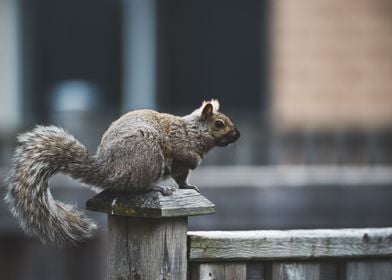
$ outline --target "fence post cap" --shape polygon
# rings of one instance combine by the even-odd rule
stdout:
[[[102,212],[112,215],[135,217],[157,218],[191,216],[198,215],[213,214],[215,211],[215,205],[210,201],[195,190],[181,189],[177,189],[172,195],[166,196],[163,195],[159,192],[152,192],[140,194],[134,194],[107,189],[98,194],[86,202],[86,208],[93,211]]]

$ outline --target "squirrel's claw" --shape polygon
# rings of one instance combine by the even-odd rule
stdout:
[[[200,193],[200,191],[198,187],[196,186],[190,185],[186,184],[188,185],[179,186],[180,189],[192,189]]]
[[[176,191],[176,187],[170,186],[155,186],[154,189],[154,191],[158,191],[162,193],[162,195],[166,196],[171,195]]]

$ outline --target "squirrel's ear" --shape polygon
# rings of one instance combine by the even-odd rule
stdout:
[[[218,112],[220,108],[220,104],[218,100],[216,99],[212,99],[208,102],[212,104],[214,112]]]
[[[210,118],[213,114],[214,109],[212,104],[210,103],[205,103],[204,105],[203,103],[202,111],[201,115],[202,119],[206,119]]]

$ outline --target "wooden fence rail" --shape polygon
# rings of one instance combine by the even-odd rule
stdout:
[[[392,228],[317,230],[264,231],[221,231],[187,232],[187,216],[214,213],[214,205],[201,195],[193,190],[177,190],[171,197],[163,196],[159,193],[151,193],[132,195],[106,190],[88,201],[87,208],[94,211],[104,212],[108,214],[108,272],[107,279],[120,280],[194,280],[392,280]]]
[[[392,228],[375,228],[373,229],[295,230],[281,231],[272,230],[268,231],[218,231],[188,232],[189,268],[191,280],[218,280],[222,279],[249,280],[366,280],[392,280]]]

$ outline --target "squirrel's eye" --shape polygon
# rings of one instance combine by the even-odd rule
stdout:
[[[215,127],[218,128],[223,128],[224,126],[224,122],[220,120],[216,120],[218,121],[215,121]]]

